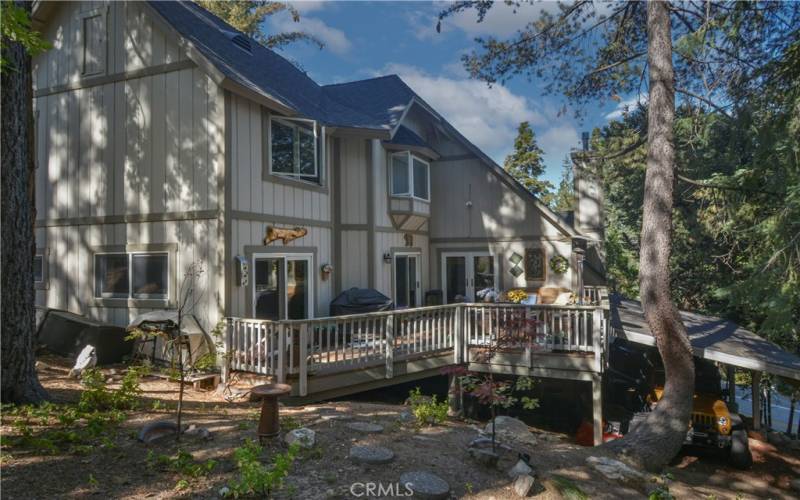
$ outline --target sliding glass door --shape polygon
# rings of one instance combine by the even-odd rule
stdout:
[[[394,289],[394,297],[395,307],[402,308],[415,307],[419,305],[420,296],[419,267],[420,254],[410,254],[395,254],[393,267]]]
[[[311,280],[312,256],[305,254],[297,254],[275,255],[263,254],[254,256],[253,261],[254,277],[254,286],[253,309],[255,318],[272,320],[289,319],[305,319],[313,317],[313,292]]]
[[[442,254],[442,279],[445,301],[446,303],[465,302],[476,302],[483,291],[496,288],[497,279],[495,257],[488,253],[474,252],[461,253],[457,252],[448,252]]]

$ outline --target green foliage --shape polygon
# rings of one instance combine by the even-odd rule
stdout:
[[[173,472],[185,478],[195,479],[207,475],[213,470],[216,465],[216,461],[210,459],[201,463],[195,460],[192,454],[183,450],[179,450],[176,455],[171,456],[162,454],[156,455],[151,449],[148,453],[146,460],[148,467]]]
[[[299,452],[300,448],[296,443],[292,444],[285,453],[276,454],[268,467],[262,464],[260,459],[263,449],[256,441],[247,439],[242,446],[234,450],[234,456],[239,472],[239,479],[228,484],[230,490],[229,495],[238,498],[242,496],[263,496],[268,495],[280,488]]]
[[[197,4],[222,19],[235,28],[253,38],[266,47],[274,49],[283,47],[293,42],[300,41],[310,42],[321,49],[325,46],[320,40],[311,34],[300,31],[267,34],[262,28],[269,17],[285,11],[291,15],[294,22],[299,22],[301,14],[290,4],[285,2],[257,0],[239,1],[215,0],[198,0]]]
[[[30,15],[26,10],[13,3],[5,0],[0,7],[0,50],[4,49],[9,41],[20,43],[31,57],[35,56],[50,48],[50,44],[43,40],[40,33],[32,29]],[[8,68],[8,62],[4,58],[0,58],[0,71],[5,71],[12,68]]]
[[[446,401],[441,402],[437,402],[437,396],[435,395],[429,397],[421,394],[421,388],[417,387],[409,392],[409,403],[416,420],[417,425],[437,425],[442,423],[446,420],[448,411],[448,405]]]
[[[301,424],[299,420],[289,415],[279,416],[280,424],[280,428],[285,431],[289,431],[300,428]]]
[[[553,188],[552,184],[539,178],[544,172],[545,168],[542,157],[544,151],[537,145],[535,135],[528,122],[521,122],[518,128],[518,133],[514,145],[514,152],[506,157],[503,168],[526,189],[546,204],[550,204],[553,197],[552,192]]]
[[[11,446],[30,449],[43,454],[55,454],[63,451],[75,454],[87,454],[98,446],[108,449],[114,449],[116,445],[113,440],[118,424],[126,419],[125,411],[135,409],[138,405],[141,391],[139,385],[140,377],[147,372],[145,368],[131,367],[123,378],[120,389],[112,390],[107,389],[102,373],[96,369],[84,370],[83,375],[84,390],[81,394],[80,401],[74,405],[59,405],[47,403],[38,406],[28,405],[19,406],[7,405],[3,407],[4,414],[12,419],[12,426],[18,435],[7,439]]]
[[[590,497],[585,493],[571,480],[561,475],[552,475],[550,478],[553,483],[556,487],[564,500],[588,500]]]
[[[676,498],[670,493],[669,483],[674,477],[670,474],[663,474],[660,479],[661,480],[656,479],[656,487],[650,492],[648,496],[648,500],[673,500]]]

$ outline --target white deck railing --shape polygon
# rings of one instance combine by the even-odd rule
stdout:
[[[469,347],[495,347],[505,349],[528,349],[532,352],[594,352],[599,370],[608,340],[606,310],[599,306],[567,306],[470,303],[456,304],[314,319],[274,321],[237,318],[227,318],[225,379],[230,369],[274,376],[283,383],[290,374],[299,376],[300,394],[306,395],[308,374],[352,370],[384,365],[387,379],[393,377],[394,362],[398,360],[452,352],[454,364],[469,363]]]

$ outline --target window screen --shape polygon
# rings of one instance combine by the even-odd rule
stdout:
[[[273,120],[271,125],[272,171],[278,173],[286,173],[290,174],[294,172],[294,131],[292,127]]]
[[[133,254],[131,257],[132,269],[132,297],[137,298],[166,299],[168,291],[168,258],[167,254]]]
[[[34,283],[39,283],[43,282],[44,278],[44,260],[43,255],[34,255],[33,268]]]
[[[416,158],[413,158],[413,172],[414,196],[425,200],[429,200],[428,185],[428,165]]]
[[[100,297],[125,298],[129,297],[129,282],[128,255],[123,253],[121,254],[103,254],[95,256],[95,296]]]
[[[405,195],[409,194],[409,185],[408,156],[406,153],[392,155],[392,195]]]

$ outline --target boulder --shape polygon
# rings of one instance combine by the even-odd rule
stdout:
[[[799,478],[791,481],[790,485],[793,490],[799,493],[800,493],[800,478]]]
[[[434,500],[449,498],[450,494],[450,487],[448,483],[438,476],[432,473],[425,471],[414,471],[402,474],[399,481],[401,485],[406,487],[412,491],[415,498],[420,498]]]
[[[513,484],[513,489],[516,495],[522,498],[524,498],[528,496],[533,488],[535,483],[535,479],[530,475],[526,474],[517,476]]]
[[[527,425],[519,419],[507,416],[499,416],[495,418],[495,434],[498,439],[507,443],[522,444],[532,446],[536,446],[538,442],[535,435],[531,433]],[[491,436],[492,430],[492,423],[490,420],[485,427],[484,433]]]
[[[791,443],[791,438],[781,432],[773,432],[771,431],[767,433],[767,439],[768,443],[773,445],[779,448],[783,448],[787,446]]]
[[[527,463],[520,459],[508,472],[508,476],[512,479],[514,479],[519,476],[532,474],[533,470]]]
[[[194,424],[191,424],[184,432],[185,435],[193,437],[206,441],[212,439],[212,435],[208,429],[203,427],[198,427]]]
[[[487,467],[492,468],[496,467],[499,459],[499,455],[489,449],[473,448],[469,448],[468,452],[471,458],[481,465]]]
[[[307,428],[298,428],[287,432],[284,439],[287,444],[290,445],[297,443],[300,447],[308,449],[313,448],[315,444],[315,431]]]
[[[137,439],[146,444],[151,444],[169,437],[174,437],[176,434],[178,429],[177,424],[173,421],[156,421],[154,422],[150,422],[144,425],[138,434]]]
[[[643,473],[618,460],[613,459],[601,456],[591,456],[586,459],[587,464],[602,474],[605,478],[613,481],[617,481],[625,483],[643,483],[647,481],[647,476]]]

